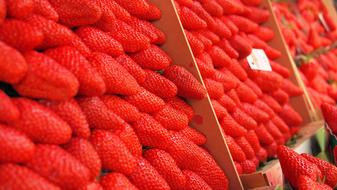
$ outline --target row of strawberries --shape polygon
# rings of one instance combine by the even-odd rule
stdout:
[[[268,157],[276,157],[277,145],[283,145],[298,129],[302,122],[302,118],[289,104],[289,98],[301,95],[302,91],[288,79],[291,75],[290,71],[278,63],[274,61],[282,55],[279,51],[268,45],[274,36],[274,32],[269,28],[261,25],[269,20],[270,12],[260,6],[262,0],[237,0],[233,1],[225,0],[176,0],[176,5],[181,22],[184,28],[190,45],[197,62],[218,119],[226,136],[227,143],[239,174],[255,172],[260,162],[264,162]],[[270,60],[273,71],[269,72],[253,70],[249,68],[246,57],[251,54],[253,48],[263,49]]]
[[[4,92],[14,91],[18,97],[9,97],[0,90],[0,189],[30,190],[73,189],[87,190],[112,189],[149,189],[153,190],[178,189],[192,190],[197,189],[228,189],[228,181],[225,174],[206,150],[201,147],[206,141],[205,136],[188,125],[194,116],[193,108],[185,102],[184,98],[201,99],[206,96],[206,90],[192,74],[182,67],[173,65],[170,57],[157,46],[165,43],[165,35],[150,22],[161,18],[161,11],[154,5],[144,0],[4,0],[0,0],[0,81],[10,84],[11,88],[4,88]]]
[[[279,20],[284,37],[293,57],[300,56],[303,54],[309,54],[315,50],[329,46],[336,40],[337,33],[336,26],[322,2],[318,0],[312,1],[305,1],[301,0],[294,3],[290,2],[274,3],[274,7]],[[336,80],[337,72],[336,66],[333,65],[337,61],[336,50],[332,49],[332,51],[322,54],[317,57],[312,56],[308,56],[299,63],[300,74],[308,89],[309,94],[312,96],[315,104],[319,107],[324,103],[334,104],[337,99],[337,89],[334,84]]]

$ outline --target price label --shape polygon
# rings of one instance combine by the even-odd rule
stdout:
[[[264,51],[265,50],[259,49],[253,49],[251,53],[247,58],[247,60],[249,64],[251,69],[256,70],[268,71],[272,71],[269,60],[267,56]]]

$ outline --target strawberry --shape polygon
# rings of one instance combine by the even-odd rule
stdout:
[[[255,120],[245,113],[242,109],[238,108],[237,109],[236,108],[232,114],[231,112],[232,117],[241,125],[247,129],[252,130],[254,130],[257,126],[257,124]]]
[[[47,179],[65,189],[75,189],[80,186],[80,187],[85,185],[89,183],[90,175],[90,170],[86,167],[79,161],[69,153],[64,150],[58,146],[54,145],[37,145],[35,153],[33,158],[27,163],[27,167],[31,169]]]
[[[6,19],[0,27],[0,40],[4,42],[10,46],[19,50],[22,51],[32,50],[33,49],[42,43],[44,37],[42,32],[39,28],[32,26],[27,22],[19,20],[13,19]]]
[[[269,145],[273,143],[274,141],[273,137],[271,135],[267,130],[265,126],[262,124],[260,124],[255,130],[256,135],[258,136],[259,140],[262,145]]]
[[[18,109],[7,94],[5,94],[1,89],[0,91],[0,121],[3,122],[11,122],[16,120],[19,119],[20,115],[20,113]]]
[[[165,106],[165,102],[162,99],[143,88],[141,87],[139,92],[137,94],[125,97],[125,100],[138,108],[140,111],[148,113],[156,112],[160,110]]]
[[[33,12],[36,14],[43,16],[44,18],[52,20],[56,22],[58,21],[59,17],[58,13],[56,11],[49,2],[48,0],[33,0],[34,4],[34,8]]]
[[[78,189],[79,190],[103,190],[103,188],[98,182],[94,181],[95,182],[92,182]]]
[[[243,5],[240,2],[228,0],[217,0],[217,1],[223,8],[224,13],[227,14],[238,14],[243,13],[244,9]]]
[[[298,180],[299,176],[304,175],[313,180],[321,179],[322,178],[322,174],[318,167],[312,163],[307,160],[303,157],[294,151],[284,146],[279,146],[277,151],[277,155],[280,161],[281,167],[285,177],[295,188],[300,186],[299,185]]]
[[[282,76],[274,72],[259,71],[255,71],[251,70],[249,73],[249,74],[251,78],[260,88],[263,92],[273,92],[279,89],[282,84],[283,79]]]
[[[227,39],[231,37],[232,35],[231,31],[227,26],[222,20],[218,18],[214,18],[215,23],[216,23],[215,25],[211,27],[211,30],[215,33],[221,38],[225,38]]]
[[[220,70],[222,71],[216,70],[212,78],[214,80],[222,83],[225,91],[228,91],[237,87],[239,82],[240,82],[231,72],[224,68]]]
[[[128,55],[124,54],[125,55],[121,55],[115,59],[120,64],[136,79],[139,84],[141,84],[145,81],[146,77],[146,73],[145,72],[136,62],[131,59]]]
[[[245,135],[247,131],[244,127],[239,124],[238,124],[229,114],[222,118],[222,120],[220,122],[222,128],[226,134],[231,136],[232,137],[240,137]]]
[[[248,78],[245,82],[244,80],[244,82],[250,89],[254,91],[255,94],[259,97],[260,97],[264,94],[263,93],[259,86],[254,82]]]
[[[226,25],[230,30],[232,34],[232,35],[236,35],[239,31],[239,28],[229,19],[230,18],[226,16],[222,16],[219,18],[223,21],[222,22],[226,24]]]
[[[249,143],[253,150],[254,150],[254,151],[256,155],[258,151],[259,152],[262,147],[261,147],[258,137],[255,132],[254,130],[249,130],[251,131],[248,131],[245,137],[245,138]]]
[[[256,167],[255,163],[251,160],[246,160],[240,163],[240,164],[242,167],[243,173],[246,174],[250,174],[256,171]]]
[[[267,122],[265,122],[264,125],[268,132],[272,135],[274,139],[277,144],[282,145],[285,143],[285,138],[284,140],[283,135],[282,133],[275,124],[272,123],[274,122],[269,121]]]
[[[64,146],[65,150],[67,151],[83,164],[85,166],[90,170],[91,175],[92,179],[96,178],[99,174],[101,169],[101,161],[98,154],[91,143],[88,140],[80,138],[73,138],[69,143]]]
[[[280,51],[270,46],[267,46],[264,50],[269,59],[274,60],[280,58],[282,54]]]
[[[175,189],[179,189],[185,186],[186,180],[186,178],[175,162],[173,158],[166,152],[162,150],[156,149],[150,149],[144,153],[144,157],[158,172],[166,181],[170,187],[170,188]]]
[[[96,71],[94,67],[90,65],[86,58],[81,55],[76,49],[69,46],[63,46],[65,47],[60,47],[48,50],[44,53],[49,56],[55,60],[60,64],[68,69],[76,76],[80,83],[79,93],[83,95],[92,96],[99,95],[103,94],[106,90],[106,86],[103,79],[100,74]]]
[[[241,162],[245,161],[247,159],[245,154],[241,148],[235,141],[232,137],[228,136],[225,136],[225,139],[230,152],[232,157],[234,161]]]
[[[194,55],[196,56],[200,54],[204,51],[205,47],[205,46],[202,41],[201,41],[193,34],[186,30],[185,29],[185,33],[190,46],[192,50]]]
[[[187,115],[189,121],[191,121],[194,116],[194,111],[192,107],[183,100],[178,97],[174,97],[166,100],[167,104],[171,105],[173,108]]]
[[[272,111],[276,111],[274,112],[278,113],[282,111],[282,107],[281,106],[274,98],[270,96],[265,94],[266,95],[263,95],[261,99],[265,104],[270,105],[268,106],[274,110]]]
[[[227,95],[234,101],[237,106],[240,106],[241,104],[241,102],[238,96],[238,95],[234,89],[233,89],[229,91],[227,91]]]
[[[210,65],[200,59],[196,58],[195,57],[196,61],[196,62],[198,66],[199,71],[203,78],[212,78],[214,75],[216,71],[215,70],[212,64]]]
[[[177,88],[176,85],[169,80],[162,76],[160,74],[150,70],[145,70],[146,74],[146,78],[144,82],[141,85],[146,89],[152,93],[162,98],[170,98],[176,96],[177,92]]]
[[[215,100],[211,100],[212,105],[217,117],[219,120],[228,115],[228,113],[226,109],[226,108],[223,107],[219,102]]]
[[[275,140],[272,144],[265,146],[264,147],[267,152],[267,156],[270,158],[276,157],[277,156],[277,152],[278,144]]]
[[[189,72],[184,68],[180,66],[174,65],[167,67],[164,71],[164,72],[163,76],[169,79],[170,80],[177,86],[178,90],[178,95],[187,98],[197,99],[201,99],[205,97],[206,95],[206,91],[204,88],[196,78]]]
[[[112,0],[97,0],[96,2],[102,11],[102,15],[100,19],[96,24],[97,25],[108,25],[112,23],[116,18],[125,22],[129,21],[131,18],[131,17],[130,13],[114,1]]]
[[[7,163],[9,164],[4,164],[0,165],[0,185],[2,189],[28,190],[61,190],[61,188],[56,186],[47,180],[31,170],[23,166]]]
[[[222,16],[223,15],[223,11],[224,11],[221,5],[220,6],[216,0],[212,0],[210,1],[206,1],[202,3],[203,8],[209,13],[213,16],[218,17]]]
[[[213,63],[214,66],[217,67],[223,67],[223,66],[227,67],[232,61],[232,60],[221,48],[217,46],[213,46],[208,52],[212,59]]]
[[[90,136],[90,132],[89,125],[87,121],[86,117],[78,104],[74,99],[64,101],[60,102],[54,101],[41,101],[42,104],[46,106],[54,112],[65,121],[68,123],[72,130],[75,136],[81,137],[83,138],[87,138]]]
[[[102,14],[102,12],[99,6],[93,1],[85,0],[87,1],[81,1],[61,0],[52,0],[54,1],[50,1],[51,5],[52,5],[59,15],[59,22],[70,27],[75,27],[93,24],[99,20]]]
[[[252,34],[248,34],[247,36],[249,40],[253,45],[254,48],[263,49],[263,50],[267,48],[268,46],[268,44],[254,35]]]
[[[273,30],[267,27],[259,26],[258,29],[257,28],[254,32],[254,36],[255,35],[258,37],[262,40],[266,42],[268,42],[273,39],[275,34],[273,33],[275,32],[271,31]]]
[[[128,176],[130,181],[138,188],[141,189],[165,190],[169,190],[170,188],[166,181],[165,180],[158,172],[147,160],[143,158],[139,158],[138,161],[138,166],[137,166],[135,171],[129,176]]]
[[[181,22],[184,28],[188,30],[194,30],[203,29],[207,27],[207,23],[195,13],[190,9],[187,7],[182,6],[180,9],[179,14]]]
[[[150,39],[146,36],[139,32],[138,32],[126,23],[120,20],[116,19],[111,25],[112,26],[104,27],[100,27],[115,39],[121,43],[125,51],[128,52],[134,53],[139,51],[144,50],[150,47]]]
[[[242,16],[235,15],[231,15],[230,17],[229,15],[229,19],[238,27],[240,31],[247,33],[252,33],[256,31],[259,27],[258,24]]]
[[[0,25],[4,22],[7,12],[6,3],[5,5],[5,0],[0,0]]]
[[[224,108],[226,108],[227,111],[231,113],[234,111],[237,105],[236,104],[228,95],[224,94],[221,98],[217,100]]]
[[[202,7],[201,3],[197,1],[193,1],[191,6],[186,6],[188,7],[195,13],[203,20],[206,22],[208,27],[216,25],[216,24],[212,16]],[[178,10],[179,13],[179,8],[177,8]]]
[[[131,154],[132,154],[136,157],[140,157],[142,154],[142,146],[135,132],[131,126],[130,125],[126,125],[123,130],[119,130],[114,133],[116,135],[121,139],[129,150]]]
[[[244,38],[237,34],[232,37],[229,42],[230,42],[231,46],[239,53],[239,58],[244,58],[248,56],[251,52],[252,50],[252,46],[248,43],[247,42]]]
[[[137,108],[121,98],[117,96],[109,95],[105,95],[99,98],[103,101],[107,108],[116,114],[124,120],[128,122],[132,122],[137,121],[140,117],[141,116],[139,111]]]
[[[175,4],[176,2],[177,4],[182,6],[191,7],[193,4],[193,0],[175,0]]]
[[[246,5],[253,6],[257,6],[261,4],[261,0],[242,0],[242,2]]]
[[[240,99],[240,101],[244,102],[253,103],[258,99],[258,97],[253,90],[244,83],[240,82],[238,87],[235,90],[237,94]]]
[[[68,124],[53,112],[47,108],[33,101],[26,98],[17,98],[13,100],[15,104],[18,108],[20,112],[20,118],[16,121],[9,124],[18,130],[23,132],[35,142],[39,143],[56,144],[62,144],[66,143],[70,140],[72,131]]]
[[[20,1],[22,0],[4,0],[6,1],[7,9],[8,16],[15,18],[22,19],[28,16],[33,12],[34,6],[34,1],[32,0]]]
[[[77,28],[76,33],[89,48],[96,51],[108,54],[112,56],[118,56],[124,53],[123,47],[120,43],[104,32],[96,28],[92,27],[82,27],[78,29]]]
[[[332,190],[332,188],[324,184],[321,184],[310,178],[305,175],[302,175],[298,177],[298,184],[299,190],[309,190],[313,189],[326,190]]]
[[[293,109],[290,105],[286,104],[287,105],[284,105],[282,110],[279,114],[280,117],[284,120],[287,125],[296,127],[301,125],[303,121],[303,119],[299,113]]]
[[[186,127],[186,128],[178,132],[179,134],[193,142],[197,145],[201,145],[205,144],[207,140],[206,138],[202,133],[191,127]]]
[[[239,53],[231,46],[230,42],[226,39],[222,39],[217,45],[224,50],[226,54],[230,56],[231,58],[235,59],[239,58]]]
[[[169,131],[166,129],[158,122],[151,116],[146,114],[143,114],[141,118],[136,122],[132,125],[140,141],[143,146],[147,146],[159,148],[168,146],[170,140]]]
[[[267,151],[263,148],[260,149],[260,150],[256,152],[256,157],[257,157],[259,161],[264,162],[268,161],[267,160],[268,155]]]
[[[213,44],[218,44],[216,43],[220,42],[220,37],[216,34],[211,31],[207,30],[204,30],[200,31],[201,34],[213,42]]]
[[[261,123],[262,123],[269,120],[270,118],[268,114],[256,106],[248,103],[243,103],[241,108],[242,108],[243,111],[253,118],[256,122]]]
[[[149,7],[149,3],[148,5],[147,1],[143,0],[127,1],[123,0],[113,0],[116,2],[121,6],[127,10],[130,14],[137,16],[146,15],[144,14],[148,13]]]
[[[244,13],[245,17],[254,22],[258,24],[262,24],[268,21],[268,20],[270,16],[270,12],[268,10],[258,7],[251,6],[246,8],[249,10]],[[260,1],[262,0],[257,0]]]
[[[222,83],[215,81],[211,79],[207,79],[207,77],[204,81],[207,91],[210,97],[210,98],[214,99],[218,99],[222,96],[224,95],[224,89]]]
[[[280,105],[284,105],[289,101],[289,97],[288,94],[281,89],[277,89],[279,90],[273,92],[271,95]]]
[[[239,175],[243,174],[243,170],[241,164],[237,162],[234,162],[236,169],[236,170]]]
[[[337,116],[336,118],[337,112],[337,107],[334,106],[327,103],[323,103],[321,106],[321,109],[325,120],[329,127],[335,135],[337,132],[337,121],[336,123]]]
[[[149,8],[146,14],[140,15],[138,15],[138,18],[151,21],[159,20],[161,18],[162,14],[160,9],[155,5],[149,2],[148,1],[149,7]]]
[[[276,115],[277,116],[273,117],[271,121],[273,122],[273,124],[277,126],[279,130],[283,133],[285,133],[289,132],[289,128],[287,124],[278,116]]]
[[[211,48],[213,44],[213,42],[209,39],[204,36],[199,32],[192,32],[192,33],[197,39],[198,40],[203,43],[205,50],[207,50]],[[185,32],[186,34],[186,31]]]
[[[125,189],[132,190],[138,190],[129,180],[126,176],[120,173],[109,173],[101,178],[100,183],[102,187],[102,190],[104,187],[104,190],[121,190]]]
[[[304,153],[302,153],[301,156],[317,166],[319,166],[318,167],[322,173],[323,177],[325,177],[325,184],[329,185],[331,187],[335,187],[337,183],[337,170],[336,166],[333,165],[326,161],[312,156],[312,155]]]
[[[271,107],[263,101],[258,99],[259,100],[255,101],[254,105],[258,108],[262,110],[268,114],[270,118],[274,117],[275,115],[275,113]]]
[[[106,89],[107,93],[115,94],[128,95],[132,95],[136,94],[140,91],[140,87],[137,82],[133,77],[132,75],[128,73],[126,69],[122,66],[110,56],[106,54],[102,53],[97,53],[97,52],[92,54],[92,56],[89,60],[91,61],[91,65],[95,68],[102,77],[106,85]]]
[[[129,175],[136,170],[137,164],[136,158],[131,154],[127,147],[124,143],[120,138],[109,131],[101,130],[95,130],[90,137],[90,141],[96,150],[102,162],[102,168],[107,169],[113,170],[117,172],[120,172],[124,174]]]
[[[189,190],[211,190],[212,188],[199,176],[195,173],[191,171],[187,170],[184,170],[183,172],[184,176],[186,179],[186,183],[184,187],[184,189]]]
[[[254,150],[250,144],[244,136],[242,137],[236,138],[235,141],[241,148],[245,154],[247,159],[250,159],[255,158],[255,154]]]
[[[295,85],[289,80],[283,80],[283,82],[281,88],[284,91],[291,97],[298,96],[302,95],[303,93],[302,89],[301,89]]]
[[[0,142],[1,140],[0,147],[0,154],[1,152],[0,161],[3,162],[12,162],[16,163],[25,162],[29,161],[33,156],[35,150],[35,146],[34,144],[27,136],[20,132],[8,126],[0,124]]]
[[[175,109],[171,106],[170,105],[166,105],[163,109],[157,112],[153,115],[154,119],[155,119],[164,127],[169,130],[179,131],[187,127],[188,125],[188,119],[186,115]]]

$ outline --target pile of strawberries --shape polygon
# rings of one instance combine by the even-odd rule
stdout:
[[[298,129],[302,122],[302,118],[289,104],[289,98],[301,95],[302,91],[289,80],[291,72],[276,61],[282,54],[267,43],[273,39],[274,33],[270,28],[262,26],[270,17],[270,12],[260,6],[262,0],[243,0],[239,1],[227,0],[176,0],[176,7],[190,45],[197,62],[218,119],[225,134],[227,143],[239,174],[255,172],[260,162],[266,161],[267,157],[276,157],[277,145],[283,145]],[[251,53],[253,48],[263,49],[270,60],[272,72],[253,70],[249,67],[246,59]]]
[[[143,0],[0,0],[0,79],[6,87],[0,93],[0,189],[31,190],[55,190],[59,189],[72,190],[126,190],[146,189],[157,190],[182,189],[186,190],[205,189],[223,190],[228,188],[228,182],[224,173],[207,151],[201,147],[207,141],[205,136],[189,126],[194,114],[192,107],[184,99],[203,99],[206,95],[206,90],[193,75],[181,66],[172,65],[172,60],[160,47],[165,41],[165,35],[150,22],[161,18],[161,12],[155,5]],[[5,93],[10,91],[18,97],[10,97]],[[239,111],[237,116],[245,121],[250,121],[239,115],[244,113]],[[240,125],[237,131],[247,132]],[[243,144],[247,140],[242,138]]]
[[[292,55],[295,58],[299,58],[298,63],[299,69],[305,84],[317,107],[320,107],[322,103],[336,104],[337,98],[337,90],[336,86],[337,76],[337,68],[334,63],[337,61],[336,53],[336,49],[328,47],[333,45],[333,44],[337,38],[337,28],[334,21],[330,16],[323,3],[319,0],[305,1],[307,0],[300,0],[293,2],[275,2],[273,5],[280,24],[281,24],[281,29]],[[326,52],[325,48],[327,48],[331,51]]]
[[[295,189],[302,190],[331,190],[336,187],[337,183],[337,167],[333,165],[328,162],[312,156],[309,154],[299,154],[292,150],[284,146],[279,146],[278,150],[277,155],[280,161],[282,171],[285,177]]]

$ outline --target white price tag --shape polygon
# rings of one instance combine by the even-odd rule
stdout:
[[[250,55],[246,57],[251,69],[256,70],[268,71],[272,71],[269,60],[267,56],[264,51],[265,50],[259,49],[253,49]]]

